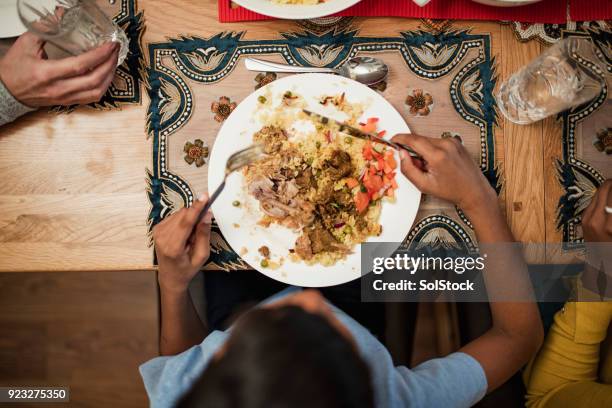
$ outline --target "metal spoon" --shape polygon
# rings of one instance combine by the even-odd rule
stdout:
[[[366,85],[374,85],[386,79],[389,71],[388,66],[380,59],[369,57],[353,57],[337,68],[311,67],[294,66],[267,61],[249,57],[245,59],[245,66],[248,70],[264,72],[297,73],[328,73],[340,75],[357,81]]]

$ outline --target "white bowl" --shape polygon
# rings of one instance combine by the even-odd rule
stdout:
[[[521,6],[530,4],[535,3],[542,0],[473,0],[475,2],[491,6],[504,7],[510,7]]]

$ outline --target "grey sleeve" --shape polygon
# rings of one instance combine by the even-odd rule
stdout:
[[[0,81],[0,126],[13,121],[17,118],[35,109],[22,104],[10,93],[1,80]]]

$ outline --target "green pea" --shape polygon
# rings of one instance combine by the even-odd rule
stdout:
[[[269,265],[269,263],[267,259],[262,259],[260,263],[261,267],[267,268]]]
[[[241,203],[239,202],[241,201],[236,200],[232,202],[232,205],[235,207],[239,207]]]
[[[352,138],[348,136],[344,138],[344,141],[345,143],[350,145],[351,143],[352,145]]]
[[[264,96],[260,96],[259,95],[258,100],[261,104],[265,104],[267,100]]]

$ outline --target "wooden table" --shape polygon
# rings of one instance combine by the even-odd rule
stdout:
[[[0,271],[140,270],[153,268],[153,252],[149,245],[146,222],[149,205],[145,191],[145,169],[151,166],[151,147],[145,136],[144,123],[147,99],[141,106],[124,106],[122,110],[100,111],[82,108],[70,114],[55,114],[41,110],[0,129]],[[555,225],[556,204],[561,193],[553,164],[561,152],[560,126],[552,118],[529,126],[517,126],[503,119],[496,131],[498,157],[503,160],[503,177],[505,188],[499,199],[516,239],[523,242],[554,243],[562,239]],[[221,31],[246,31],[245,38],[269,37],[293,27],[295,23],[287,21],[221,24],[216,20],[216,0],[141,0],[138,7],[145,11],[146,30],[143,40],[145,44],[189,34],[205,37]],[[474,32],[492,34],[492,52],[496,57],[499,75],[502,80],[540,53],[543,46],[536,41],[520,43],[509,26],[491,22],[455,22],[454,27],[472,27]],[[418,28],[420,20],[374,18],[354,20],[364,36],[381,34],[391,22],[397,31]],[[528,254],[529,261],[539,263],[552,260],[544,250]]]

